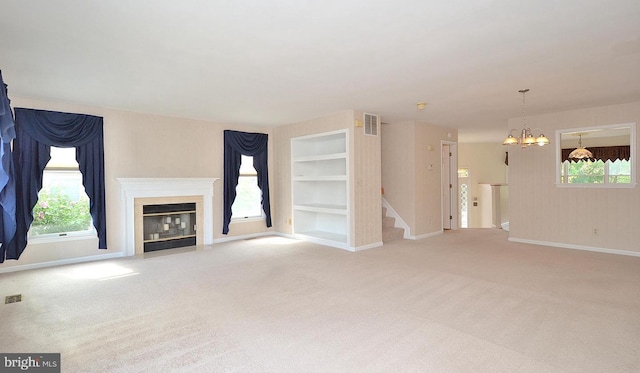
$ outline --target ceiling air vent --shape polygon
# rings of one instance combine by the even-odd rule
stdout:
[[[377,115],[372,114],[364,113],[364,127],[365,135],[367,135],[378,136],[379,132],[379,116]]]

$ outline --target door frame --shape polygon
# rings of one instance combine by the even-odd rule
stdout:
[[[441,230],[449,229],[454,230],[459,229],[459,213],[458,204],[459,200],[458,189],[457,163],[458,155],[457,143],[455,142],[441,140],[441,152],[440,150],[441,161]],[[448,212],[447,214],[445,203],[446,204],[445,193],[448,188],[450,193]],[[448,147],[450,155],[448,159],[444,159],[443,154],[444,150]],[[445,228],[445,222],[447,218],[450,223],[450,227]],[[446,177],[448,173],[449,178]]]

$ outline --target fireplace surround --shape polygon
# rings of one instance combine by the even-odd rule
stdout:
[[[121,194],[122,231],[125,232],[121,243],[125,250],[125,255],[129,256],[138,255],[144,253],[144,232],[143,213],[145,205],[151,205],[185,203],[195,203],[197,228],[195,232],[197,245],[207,245],[213,243],[213,184],[219,178],[116,178],[120,184]]]

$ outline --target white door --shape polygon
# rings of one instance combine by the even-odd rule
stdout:
[[[451,177],[451,159],[452,153],[450,144],[443,144],[442,147],[442,189],[442,207],[443,205],[442,213],[443,229],[447,230],[452,228],[452,221],[453,217],[452,210],[452,193],[453,187]]]

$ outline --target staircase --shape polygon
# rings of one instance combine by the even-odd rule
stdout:
[[[385,242],[401,239],[404,237],[404,229],[395,227],[395,218],[386,216],[386,207],[382,207],[382,220],[383,224],[382,231],[382,241]]]

